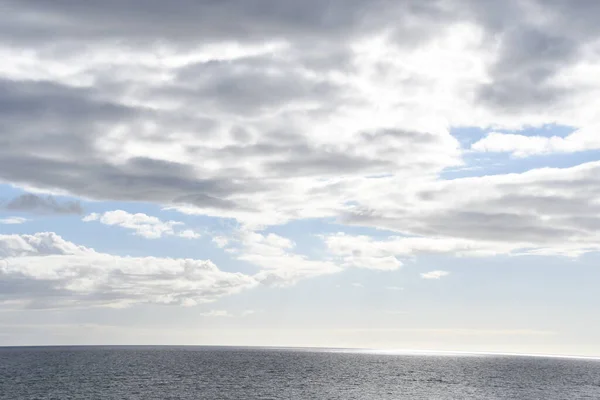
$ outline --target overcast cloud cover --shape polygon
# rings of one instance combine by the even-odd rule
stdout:
[[[329,0],[287,1],[131,0],[83,1],[0,0],[0,180],[13,194],[1,198],[0,301],[8,307],[55,308],[134,307],[139,304],[196,305],[259,287],[289,288],[308,278],[331,276],[356,269],[388,274],[418,262],[421,256],[486,259],[501,256],[539,256],[572,259],[600,250],[600,151],[598,100],[600,93],[600,3],[594,0]],[[77,243],[76,230],[101,229],[100,225],[148,240],[148,248],[116,248],[111,255]],[[199,259],[155,257],[152,249],[162,241],[197,241],[207,237],[210,249],[225,254],[236,263],[222,266],[198,249]],[[443,265],[412,273],[426,284],[442,284],[456,276]],[[271,232],[275,229],[307,221],[336,223],[336,230]],[[198,216],[218,218],[227,229],[216,232],[193,223]],[[24,230],[35,218],[46,218],[41,231]],[[137,206],[156,205],[166,215],[152,215]],[[203,315],[242,315],[237,312],[204,310]],[[306,239],[317,247],[307,250]]]

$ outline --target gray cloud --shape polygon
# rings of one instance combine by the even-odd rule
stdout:
[[[23,194],[3,204],[4,209],[12,211],[29,212],[47,214],[77,214],[79,215],[83,213],[83,209],[79,201],[69,201],[59,202],[54,197],[49,195],[45,196],[41,196],[29,193],[27,194]]]
[[[231,113],[239,115],[251,115],[279,108],[283,105],[291,106],[308,102],[323,104],[334,102],[342,89],[322,79],[302,77],[300,66],[264,56],[231,61],[213,61],[185,66],[176,72],[176,86],[164,90],[167,97],[171,94],[176,98],[184,99],[196,106],[220,112]]]
[[[554,105],[564,99],[568,89],[554,86],[549,80],[564,67],[570,65],[576,58],[579,43],[569,38],[557,36],[552,33],[525,28],[508,29],[501,35],[498,59],[491,70],[492,78],[492,83],[484,86],[480,90],[480,98],[495,107],[499,107],[511,111],[524,111],[530,107],[541,107]]]
[[[312,143],[299,131],[265,133],[252,129],[256,136],[252,143],[243,144],[249,140],[247,136],[241,142],[218,148],[206,145],[203,139],[208,137],[202,129],[186,141],[169,132],[169,128],[187,129],[212,128],[202,116],[198,123],[177,121],[163,112],[103,100],[98,89],[80,88],[46,82],[28,82],[4,81],[0,94],[4,109],[0,114],[0,120],[7,128],[0,137],[0,178],[14,183],[31,185],[46,189],[61,189],[78,196],[104,200],[151,201],[164,204],[176,204],[221,209],[250,208],[236,199],[249,194],[278,190],[280,178],[384,173],[397,168],[396,159],[403,154],[411,154],[437,146],[435,136],[413,132],[386,132],[361,135],[359,142],[350,146],[320,145]],[[223,167],[212,172],[197,164],[170,161],[138,156],[112,160],[113,153],[102,149],[113,128],[127,125],[124,141],[133,139],[144,143],[166,145],[178,140],[186,152],[196,158],[218,161]],[[148,135],[135,129],[141,121],[151,121],[166,130]],[[240,162],[253,162],[260,171],[258,177],[243,167]],[[120,151],[123,146],[119,139],[115,139],[115,150]],[[369,154],[360,154],[364,149],[370,149]],[[256,80],[247,78],[248,85]],[[416,167],[408,164],[400,168]]]
[[[46,41],[51,34],[54,39],[71,41],[110,40],[127,37],[134,43],[146,43],[161,40],[194,43],[199,41],[240,40],[262,40],[276,38],[300,38],[304,40],[344,38],[355,33],[362,33],[364,29],[375,28],[380,21],[377,17],[385,7],[390,13],[414,9],[419,2],[414,0],[397,2],[385,0],[370,1],[358,0],[331,0],[325,1],[311,0],[300,3],[292,1],[273,2],[266,0],[237,1],[185,0],[170,4],[155,0],[141,2],[133,0],[123,1],[110,0],[101,4],[75,3],[68,0],[60,0],[51,5],[45,2],[34,0],[18,1],[4,0],[5,16],[4,31],[14,34],[13,41]]]
[[[122,165],[115,165],[99,162],[72,162],[46,160],[35,157],[13,157],[2,158],[0,166],[4,172],[3,178],[12,182],[32,184],[42,188],[62,188],[76,195],[103,200],[152,201],[165,204],[182,203],[197,206],[220,206],[231,209],[232,203],[219,198],[236,193],[249,193],[255,191],[260,185],[253,186],[250,182],[240,184],[228,179],[203,179],[184,173],[189,171],[187,166],[157,160],[136,158]],[[10,209],[16,209],[14,205]]]
[[[61,159],[85,160],[95,157],[94,142],[96,136],[111,124],[133,119],[137,110],[117,103],[101,100],[97,91],[87,88],[78,88],[50,82],[13,81],[0,79],[0,121],[3,131],[0,135],[0,155],[10,157],[37,158],[46,160]]]
[[[417,188],[397,194],[397,205],[386,204],[384,199],[363,203],[341,215],[341,222],[352,224],[386,228],[407,234],[431,237],[458,238],[484,242],[509,243],[560,252],[567,249],[576,254],[578,250],[598,248],[599,238],[597,232],[598,220],[596,216],[600,210],[596,199],[600,190],[599,163],[589,163],[567,169],[539,169],[522,174],[487,176],[426,183]]]
[[[199,44],[229,41],[263,42],[267,40],[284,40],[294,44],[303,53],[316,47],[313,43],[319,42],[320,52],[293,60],[299,65],[309,64],[314,67],[324,59],[335,60],[324,63],[341,68],[348,65],[347,54],[338,50],[354,40],[382,31],[392,32],[393,41],[404,46],[415,46],[440,34],[445,27],[457,23],[475,23],[483,28],[490,46],[500,40],[500,52],[492,72],[493,82],[481,88],[480,97],[492,105],[513,110],[520,105],[543,106],[553,92],[543,80],[571,62],[579,47],[598,33],[592,16],[597,6],[593,1],[569,2],[561,1],[478,1],[466,0],[390,1],[340,0],[295,2],[255,0],[242,2],[182,1],[167,5],[159,1],[111,1],[100,4],[75,4],[67,0],[53,2],[51,6],[43,1],[4,1],[3,34],[15,45],[36,47],[51,39],[53,43],[64,43],[66,48],[91,42],[108,43],[119,41],[131,45],[164,43],[175,46],[195,47]],[[234,85],[234,81],[220,82],[207,82],[204,92],[217,91],[219,95],[228,92],[239,100],[255,98],[245,85]],[[255,76],[255,88],[265,88],[263,101],[278,99],[281,88],[275,81],[267,82],[263,76]],[[542,13],[546,21],[540,24],[535,13]],[[292,87],[297,83],[291,78],[287,83]],[[322,55],[339,54],[331,59]]]

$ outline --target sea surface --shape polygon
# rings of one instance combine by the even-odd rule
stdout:
[[[547,400],[600,399],[600,361],[592,360],[513,356],[469,355],[407,355],[331,350],[198,347],[33,347],[29,348],[0,348],[0,400],[139,399],[149,400],[184,399],[480,399],[504,399]]]

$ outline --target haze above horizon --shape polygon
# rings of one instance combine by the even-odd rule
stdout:
[[[138,0],[93,2],[0,0],[0,251],[0,346],[104,344],[179,344],[322,347],[427,349],[448,352],[600,356],[599,280],[600,220],[600,55],[599,2],[551,0],[436,0],[178,1]]]

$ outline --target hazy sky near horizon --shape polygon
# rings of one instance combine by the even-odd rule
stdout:
[[[0,345],[65,344],[204,344],[356,347],[600,355],[599,270],[600,230],[600,2],[593,0],[348,0],[142,1],[0,0],[0,255]]]

